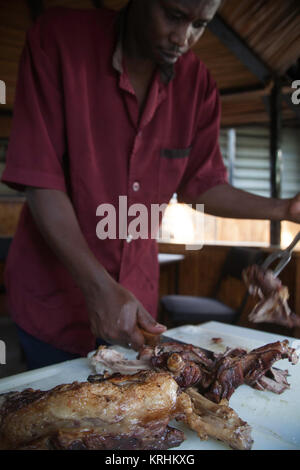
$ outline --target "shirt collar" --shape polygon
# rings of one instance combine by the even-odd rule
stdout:
[[[117,17],[117,43],[113,55],[112,60],[112,64],[115,70],[122,74],[123,72],[123,41],[127,12],[129,7],[129,3],[127,6],[120,11]],[[160,70],[161,80],[162,78],[163,83],[167,85],[175,76],[175,71],[173,65],[163,65],[159,66]]]

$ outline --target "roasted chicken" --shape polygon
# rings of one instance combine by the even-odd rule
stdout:
[[[156,372],[150,370],[127,376],[118,373],[108,377],[94,376],[88,382],[60,385],[48,391],[28,389],[21,392],[13,392],[0,396],[0,449],[111,449],[118,450],[165,449],[179,446],[185,438],[182,431],[169,426],[169,422],[174,418],[185,423],[198,434],[201,439],[206,439],[211,436],[225,441],[235,449],[249,449],[252,444],[249,426],[244,422],[226,404],[220,405],[215,430],[212,420],[212,413],[209,406],[204,413],[205,406],[201,397],[195,408],[189,395],[181,391],[177,383],[168,372]]]

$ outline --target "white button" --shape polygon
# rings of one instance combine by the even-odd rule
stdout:
[[[140,183],[138,182],[134,182],[132,187],[135,192],[139,191],[140,187]]]
[[[133,237],[130,233],[127,237],[126,242],[129,243],[133,240]]]

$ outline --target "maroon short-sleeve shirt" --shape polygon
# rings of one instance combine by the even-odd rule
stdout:
[[[154,76],[143,113],[140,117],[137,100],[121,57],[118,14],[104,9],[83,11],[66,9],[53,9],[40,18],[29,32],[21,60],[7,161],[2,181],[21,190],[28,186],[53,189],[66,192],[72,201],[82,231],[93,253],[115,279],[132,292],[152,315],[156,316],[158,296],[158,281],[157,242],[152,238],[130,240],[130,233],[128,238],[99,239],[96,232],[98,222],[97,207],[102,204],[110,204],[115,207],[117,220],[119,216],[119,196],[127,196],[127,206],[142,202],[150,211],[150,205],[167,203],[174,192],[178,192],[189,200],[195,200],[198,195],[216,185],[226,182],[226,172],[218,145],[220,106],[216,86],[204,64],[191,52],[180,58],[171,75],[159,69]],[[25,203],[7,261],[5,276],[11,313],[16,323],[30,334],[61,349],[84,355],[95,347],[95,339],[91,333],[83,295],[70,276],[43,240]]]

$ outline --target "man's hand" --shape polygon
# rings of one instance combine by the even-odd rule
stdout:
[[[158,335],[164,332],[166,328],[155,321],[133,294],[112,279],[99,283],[99,286],[94,286],[92,290],[85,295],[89,313],[92,333],[97,337],[101,338],[112,344],[118,344],[138,350],[144,345],[145,339],[140,329],[153,334]]]
[[[300,193],[298,193],[290,202],[287,209],[287,213],[285,219],[296,223],[300,223]]]
[[[91,251],[82,233],[72,204],[68,196],[60,191],[32,188],[28,188],[27,195],[29,206],[39,229],[48,244],[61,262],[69,271],[77,285],[83,292],[88,308],[92,331],[96,337],[100,337],[109,342],[121,344],[138,349],[144,344],[144,337],[139,328],[151,333],[158,335],[165,331],[165,327],[158,324],[133,295],[113,279],[99,262]]]

